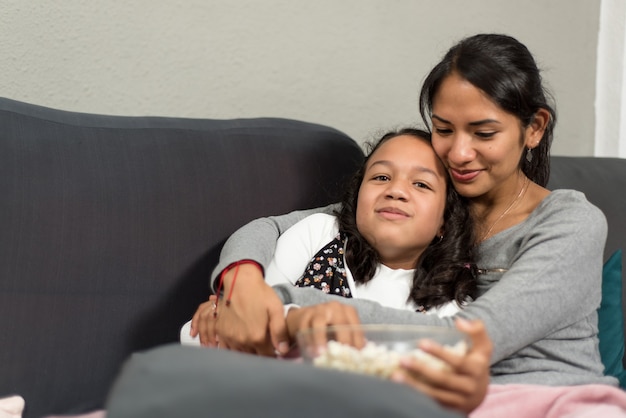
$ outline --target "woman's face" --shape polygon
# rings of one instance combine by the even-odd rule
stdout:
[[[449,170],[455,188],[462,195],[472,199],[481,197],[494,198],[500,193],[507,194],[519,189],[519,162],[526,147],[534,148],[541,138],[533,127],[524,128],[516,116],[503,110],[483,92],[454,72],[444,79],[433,99],[432,110],[432,144],[436,152]]]
[[[382,263],[392,268],[413,269],[423,251],[441,231],[446,200],[446,170],[429,143],[424,140],[411,135],[401,135],[388,140],[379,147],[369,158],[359,191],[356,214],[357,227],[362,236],[379,252]]]

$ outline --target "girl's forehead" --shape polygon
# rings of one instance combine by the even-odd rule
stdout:
[[[431,155],[435,155],[434,150],[429,141],[423,138],[408,134],[406,135],[399,135],[389,139],[382,143],[372,155],[373,157],[377,154],[394,154],[405,155],[408,153],[415,153],[427,157]]]
[[[401,135],[390,139],[384,143],[375,151],[371,155],[368,162],[368,168],[380,161],[384,160],[386,164],[393,166],[395,165],[409,168],[412,167],[427,167],[437,174],[437,176],[445,177],[445,169],[443,164],[435,152],[429,141],[423,138],[410,135]]]

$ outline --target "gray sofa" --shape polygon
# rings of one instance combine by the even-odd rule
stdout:
[[[88,412],[102,407],[110,386],[122,363],[133,352],[176,341],[179,328],[208,295],[208,277],[225,239],[238,227],[253,218],[337,202],[343,180],[359,165],[364,154],[352,139],[332,128],[299,121],[271,118],[224,120],[105,116],[62,111],[0,98],[0,339],[0,397],[18,393],[26,399],[25,417]],[[614,159],[555,157],[550,186],[580,189],[608,215],[610,228],[606,255],[618,248],[626,249],[626,160]]]
[[[339,184],[361,163],[362,151],[352,139],[332,128],[286,119],[193,120],[189,119],[102,116],[61,111],[0,98],[0,340],[0,397],[16,393],[26,398],[25,417],[40,417],[47,414],[80,413],[103,407],[106,394],[121,364],[133,352],[178,340],[179,327],[190,318],[197,305],[208,297],[208,279],[224,241],[235,229],[253,218],[323,205],[338,200]]]

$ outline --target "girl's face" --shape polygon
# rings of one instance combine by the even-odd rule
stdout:
[[[356,218],[357,227],[362,236],[379,252],[382,263],[392,268],[413,269],[423,251],[441,231],[446,200],[446,179],[445,168],[434,152],[430,144],[424,140],[411,135],[402,135],[387,140],[369,158],[359,192],[357,203]]]
[[[437,154],[449,170],[455,188],[462,195],[472,199],[484,197],[491,199],[502,194],[508,195],[519,188],[519,164],[522,154],[526,148],[535,148],[541,139],[546,124],[532,122],[527,128],[522,127],[520,121],[516,116],[505,111],[489,98],[486,94],[455,73],[453,73],[443,80],[433,100],[432,111],[432,144]]]

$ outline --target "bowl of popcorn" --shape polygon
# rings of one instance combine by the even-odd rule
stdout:
[[[420,341],[430,340],[457,354],[461,355],[467,352],[470,342],[466,335],[454,328],[410,325],[340,325],[323,328],[302,330],[297,335],[298,348],[304,361],[315,366],[359,373],[388,378],[400,365],[400,360],[407,357],[430,363],[434,367],[444,368],[448,367],[446,363],[419,348]]]

